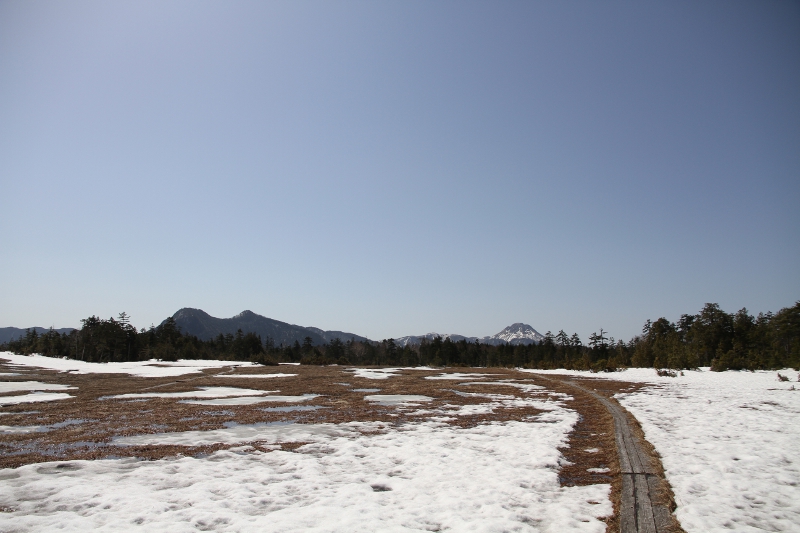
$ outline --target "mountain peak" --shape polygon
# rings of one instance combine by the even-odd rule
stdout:
[[[183,333],[196,336],[204,341],[215,338],[219,335],[235,334],[239,329],[244,333],[254,333],[261,336],[263,341],[270,337],[275,345],[290,345],[296,341],[301,343],[307,337],[311,337],[313,345],[323,344],[337,338],[343,341],[352,338],[358,340],[369,340],[364,337],[350,333],[338,331],[326,331],[316,328],[308,328],[279,321],[257,314],[250,310],[245,310],[230,318],[216,318],[199,309],[187,308],[182,308],[173,315],[176,324]]]
[[[177,311],[173,316],[176,320],[180,318],[202,316],[210,316],[204,311],[200,309],[184,307]]]
[[[498,333],[494,335],[480,338],[474,337],[467,337],[455,334],[447,334],[429,333],[425,335],[403,337],[396,339],[396,343],[401,346],[412,344],[419,344],[423,339],[432,340],[436,337],[447,338],[455,342],[462,340],[469,342],[473,342],[477,341],[484,344],[496,345],[505,343],[514,344],[532,344],[541,342],[545,337],[537,332],[532,326],[522,323],[514,323]]]
[[[545,338],[531,326],[523,323],[514,323],[491,337],[492,338],[503,342],[515,344],[535,342],[537,343]]]

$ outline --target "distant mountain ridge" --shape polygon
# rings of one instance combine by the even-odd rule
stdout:
[[[40,335],[49,331],[49,328],[38,327],[28,328],[4,327],[5,328],[0,328],[0,343],[6,343],[10,341],[18,339],[25,336],[27,329],[35,330]],[[59,328],[53,330],[60,334],[69,333],[76,328]]]
[[[465,340],[471,343],[477,341],[484,344],[497,345],[508,343],[513,345],[522,344],[532,344],[541,342],[545,337],[537,331],[532,326],[522,323],[514,323],[496,334],[480,338],[476,337],[468,337],[456,334],[447,334],[429,333],[424,335],[414,336],[408,336],[395,339],[395,343],[399,346],[413,345],[421,343],[422,339],[432,340],[438,336],[443,339],[448,338],[454,342]]]
[[[306,337],[310,337],[314,345],[326,344],[336,338],[345,342],[351,339],[358,341],[370,341],[367,337],[347,332],[295,325],[268,318],[248,310],[242,312],[230,318],[216,318],[199,309],[182,308],[172,316],[180,330],[185,334],[193,335],[203,340],[215,339],[218,335],[235,334],[240,329],[245,333],[254,333],[261,336],[262,340],[271,337],[276,345],[291,345],[296,341],[302,343]],[[522,323],[516,323],[505,328],[497,334],[480,338],[453,334],[441,334],[433,332],[423,335],[407,336],[394,339],[397,346],[418,345],[424,339],[431,341],[436,337],[447,338],[455,342],[463,340],[493,345],[506,343],[514,345],[540,343],[545,337],[529,325]],[[6,343],[26,335],[26,328],[6,327],[0,329],[0,343]],[[62,328],[54,330],[60,334],[72,332],[76,328]],[[30,328],[41,334],[47,332],[49,328],[36,327]]]
[[[254,333],[261,336],[264,341],[271,336],[276,346],[281,344],[290,345],[296,341],[302,343],[306,337],[311,337],[313,345],[319,345],[327,343],[337,337],[344,342],[352,339],[359,341],[368,341],[367,337],[340,331],[326,331],[319,328],[294,325],[265,317],[248,310],[242,312],[230,318],[214,318],[203,310],[190,308],[182,308],[172,316],[182,333],[196,336],[202,340],[209,340],[215,338],[219,335],[234,334],[240,329],[245,333]]]

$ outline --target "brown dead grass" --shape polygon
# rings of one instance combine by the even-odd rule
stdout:
[[[651,494],[651,500],[654,505],[663,505],[673,512],[677,508],[671,486],[666,481],[660,455],[646,438],[639,421],[623,408],[634,436],[639,440],[642,448],[649,457],[655,473],[660,480],[658,492]],[[601,379],[585,378],[567,375],[551,375],[547,377],[561,381],[563,385],[574,391],[576,396],[580,396],[581,390],[569,386],[566,382],[573,382],[581,386],[595,391],[618,403],[614,395],[621,393],[628,393],[635,392],[644,387],[652,387],[652,384],[623,382],[610,379]],[[613,430],[613,420],[606,410],[607,417],[606,426],[611,428],[610,434],[612,442],[608,443],[616,451],[613,455],[614,459],[612,490],[611,496],[614,507],[613,517],[607,521],[607,533],[619,531],[619,513],[621,482]],[[685,533],[673,514],[671,526],[666,533]],[[591,395],[581,393],[591,400]],[[599,403],[593,402],[605,411]]]
[[[225,445],[192,447],[172,446],[114,446],[113,439],[117,437],[157,433],[220,429],[227,423],[249,424],[269,422],[322,423],[342,423],[356,421],[379,421],[395,425],[428,419],[432,415],[424,412],[444,407],[486,403],[486,397],[458,395],[458,391],[511,396],[525,396],[517,388],[499,385],[460,385],[467,380],[427,380],[423,377],[440,374],[439,370],[405,370],[385,380],[358,378],[346,367],[283,366],[240,369],[213,369],[176,378],[143,378],[120,374],[71,374],[39,369],[13,369],[21,375],[8,377],[7,381],[35,380],[78,387],[67,392],[76,397],[65,400],[5,406],[1,411],[13,413],[2,417],[0,424],[12,426],[50,426],[68,421],[76,423],[40,433],[0,435],[0,467],[15,467],[36,462],[130,456],[153,459],[179,454],[198,456],[231,446]],[[207,406],[181,403],[176,398],[151,398],[144,401],[105,398],[117,394],[149,392],[177,392],[192,391],[204,386],[226,386],[278,392],[282,395],[319,394],[317,398],[299,403],[270,402],[239,406]],[[515,420],[527,420],[540,413],[534,408],[497,408],[493,413],[470,416],[458,416],[446,422],[459,427],[471,427],[479,424]],[[407,394],[428,396],[435,399],[414,408],[401,409],[391,406],[383,406],[364,400],[366,394],[352,389],[380,389],[376,394]],[[492,373],[491,379],[530,380],[528,376],[512,370],[459,369],[460,373]],[[274,378],[220,378],[215,375],[238,373],[297,373],[297,376]],[[297,405],[318,406],[318,410],[285,412],[265,411],[264,407],[287,407]],[[292,443],[287,449],[299,447]]]
[[[581,417],[561,451],[564,457],[559,480],[565,486],[611,483],[614,516],[607,519],[608,532],[618,528],[617,513],[621,486],[612,417],[594,397],[562,382],[575,377],[524,373],[508,369],[483,369],[457,368],[437,370],[404,370],[385,380],[357,378],[348,367],[282,366],[239,369],[208,369],[200,373],[168,378],[143,378],[120,374],[77,375],[33,368],[26,369],[12,368],[21,375],[4,377],[6,381],[35,380],[78,387],[68,392],[76,398],[51,402],[32,403],[1,407],[1,411],[16,413],[0,417],[0,424],[12,426],[46,426],[72,420],[84,421],[40,434],[0,435],[0,467],[15,467],[38,462],[117,457],[135,457],[148,460],[179,456],[203,456],[239,445],[218,444],[192,447],[168,445],[140,446],[116,446],[112,439],[122,436],[222,428],[227,423],[249,424],[266,422],[341,423],[356,421],[379,421],[394,425],[426,420],[433,415],[425,412],[455,406],[487,403],[487,398],[458,393],[496,394],[511,397],[528,397],[517,388],[493,383],[470,385],[465,383],[484,381],[478,376],[461,380],[427,380],[423,378],[447,372],[490,374],[485,380],[508,380],[539,385],[545,388],[545,398],[549,395],[577,411]],[[244,406],[207,406],[184,404],[175,399],[159,398],[137,401],[102,398],[125,393],[191,391],[203,386],[224,386],[273,391],[279,390],[281,395],[319,394],[317,398],[301,403],[266,403]],[[538,409],[527,408],[496,408],[493,413],[467,416],[454,416],[445,423],[460,427],[471,427],[492,422],[529,421],[541,413]],[[367,394],[408,394],[429,396],[435,399],[414,408],[401,409],[377,405],[363,399]],[[582,384],[609,396],[617,392],[636,390],[637,385],[605,380],[580,380]],[[215,377],[222,373],[232,375],[239,373],[284,373],[298,376],[264,379]],[[274,445],[248,444],[255,449],[266,452],[274,450],[295,451],[306,443],[293,442]],[[318,406],[318,410],[286,412],[264,411],[264,407],[287,407],[297,405]],[[609,468],[608,473],[588,472],[589,468]],[[381,389],[375,393],[356,392],[352,389]],[[0,361],[0,372],[11,370]]]

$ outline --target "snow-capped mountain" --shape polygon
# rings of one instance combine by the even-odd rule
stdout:
[[[537,343],[543,340],[545,337],[529,325],[522,323],[515,323],[503,329],[501,332],[485,339],[494,339],[498,341],[513,344],[524,344]]]
[[[424,335],[414,336],[408,336],[395,339],[395,343],[399,346],[413,345],[421,343],[422,339],[432,340],[437,336],[443,339],[449,339],[454,342],[465,340],[468,342],[473,342],[477,341],[484,344],[497,345],[506,343],[511,344],[531,344],[541,342],[545,337],[529,325],[521,323],[515,323],[505,328],[497,334],[480,338],[476,337],[467,337],[462,335],[430,333]]]

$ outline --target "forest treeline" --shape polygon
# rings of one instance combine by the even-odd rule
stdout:
[[[696,314],[683,314],[676,323],[663,318],[645,323],[641,334],[626,342],[609,336],[603,329],[590,335],[588,345],[584,345],[577,334],[569,335],[562,330],[555,334],[548,332],[541,343],[526,345],[492,345],[438,338],[410,346],[397,346],[393,339],[374,342],[336,339],[322,346],[313,346],[311,337],[288,346],[276,345],[272,339],[240,331],[205,341],[181,332],[171,317],[159,326],[136,331],[125,313],[107,320],[93,316],[83,320],[81,329],[62,334],[52,330],[42,334],[30,329],[26,335],[0,346],[0,351],[68,358],[93,362],[117,362],[156,359],[171,361],[179,359],[213,359],[251,361],[267,365],[282,362],[298,362],[302,364],[350,364],[354,365],[519,367],[549,369],[559,368],[600,371],[610,371],[627,367],[649,367],[678,370],[709,366],[714,370],[773,369],[788,367],[800,368],[800,301],[793,306],[753,317],[745,308],[733,314],[725,312],[716,304],[707,304]]]

